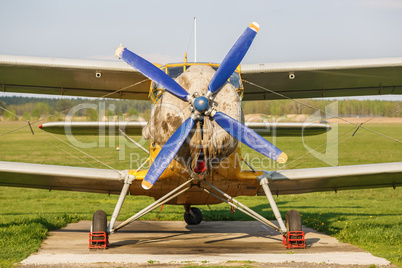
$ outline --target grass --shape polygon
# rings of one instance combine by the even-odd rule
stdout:
[[[402,190],[390,188],[374,189],[280,196],[275,198],[283,217],[289,209],[296,209],[300,211],[305,225],[327,233],[345,242],[351,243],[371,252],[377,256],[383,257],[402,267]],[[14,263],[19,262],[37,250],[49,231],[63,227],[68,223],[84,219],[90,220],[94,211],[102,208],[110,216],[117,201],[117,196],[112,196],[97,194],[0,187],[0,247],[0,267],[10,267]],[[94,137],[88,136],[78,138],[82,142],[97,142],[106,146],[83,149],[86,153],[95,157],[99,162],[75,150],[54,137],[35,129],[34,137],[27,127],[9,134],[0,136],[0,161],[10,161],[90,167],[106,168],[102,162],[117,169],[136,168],[141,161],[135,161],[146,157],[146,153],[130,154],[139,150],[134,148],[118,151],[114,150],[116,146],[123,147],[124,140]],[[361,128],[352,138],[354,127],[349,125],[339,125],[339,165],[365,164],[383,162],[397,162],[402,160],[401,144]],[[289,155],[288,168],[303,168],[324,166],[328,165],[310,155],[299,158],[307,152],[301,138],[277,138],[276,145]],[[226,204],[211,206],[200,206],[206,221],[223,220],[251,220],[241,212],[231,213]],[[166,205],[160,213],[159,209],[141,218],[148,220],[183,220],[183,207]],[[129,196],[126,200],[120,215],[119,219],[127,218],[153,201],[149,197]],[[239,197],[238,200],[270,219],[274,218],[265,197]],[[402,126],[397,124],[376,124],[366,126],[391,137],[402,140]],[[307,137],[304,141],[310,148],[316,148],[325,142],[325,135],[314,137]],[[24,124],[23,122],[0,122],[0,135]],[[251,160],[261,156],[257,153],[244,146],[244,152]],[[58,135],[61,140],[68,141],[65,137]],[[322,152],[324,148],[316,150]]]

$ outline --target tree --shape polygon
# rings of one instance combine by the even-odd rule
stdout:
[[[117,115],[118,115],[117,119],[119,120],[123,120],[123,114],[121,110],[119,110]]]
[[[39,112],[40,116],[46,116],[50,114],[50,108],[48,104],[47,103],[39,102],[36,105],[35,110],[36,108]]]
[[[87,120],[92,121],[97,121],[98,119],[98,115],[96,110],[92,109],[87,109],[86,112],[86,116]]]
[[[6,108],[6,103],[4,101],[0,100],[0,107],[5,108]],[[0,116],[3,115],[4,110],[0,108]]]
[[[115,113],[113,112],[115,111],[107,110],[106,114],[107,116],[107,121],[112,120],[114,120]]]
[[[66,113],[71,109],[74,105],[72,101],[68,99],[61,99],[56,102],[56,111]]]
[[[28,112],[26,111],[25,110],[22,116],[22,119],[26,120],[30,120],[30,117]]]
[[[130,108],[128,113],[130,117],[133,116],[138,116],[138,112],[134,109],[132,107]]]
[[[32,111],[31,116],[33,118],[39,119],[40,117],[40,111],[36,108]]]
[[[4,120],[16,121],[18,120],[18,116],[16,116],[16,111],[14,110],[9,110],[9,112],[7,111],[4,112],[3,116]]]

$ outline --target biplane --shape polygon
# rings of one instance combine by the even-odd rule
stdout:
[[[203,218],[201,211],[193,206],[225,202],[273,229],[282,233],[287,244],[292,241],[299,245],[302,228],[300,213],[295,210],[289,210],[284,221],[272,195],[295,194],[323,191],[385,187],[396,187],[402,185],[402,162],[287,170],[245,170],[241,168],[243,160],[240,144],[244,144],[276,162],[285,164],[288,155],[260,135],[292,136],[317,135],[331,131],[331,126],[323,123],[275,123],[255,122],[245,123],[240,101],[333,97],[394,94],[402,94],[402,58],[392,58],[289,63],[240,64],[252,43],[259,29],[258,23],[251,23],[241,35],[220,64],[191,62],[161,65],[153,64],[122,46],[117,47],[116,55],[122,62],[12,56],[0,55],[0,81],[3,92],[10,92],[141,100],[149,99],[152,104],[151,119],[147,122],[65,122],[43,123],[40,128],[51,133],[77,135],[85,133],[100,133],[100,127],[107,133],[110,129],[119,130],[126,135],[142,133],[143,138],[150,140],[148,160],[135,170],[116,170],[10,162],[0,162],[0,185],[6,186],[90,192],[120,195],[108,225],[106,213],[100,210],[95,212],[91,229],[92,243],[101,241],[105,244],[108,236],[163,204],[180,205],[184,207],[184,219],[187,224],[200,224]],[[127,194],[152,196],[156,201],[117,226],[116,221]],[[234,198],[238,196],[252,196],[265,194],[278,222],[278,227]],[[101,240],[94,234],[99,232],[104,235]]]

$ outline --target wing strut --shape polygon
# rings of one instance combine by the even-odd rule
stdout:
[[[280,218],[280,228],[257,213],[241,203],[211,184],[204,180],[203,183],[204,183],[223,196],[224,196],[224,198],[219,196],[216,194],[204,188],[203,189],[204,191],[218,199],[241,211],[247,215],[255,219],[265,225],[275,230],[275,231],[282,232],[284,235],[287,231],[285,226],[283,223],[282,219]],[[278,209],[274,200],[273,203],[270,203],[272,208],[276,207],[276,211]]]
[[[123,227],[136,220],[162,205],[181,194],[186,191],[191,187],[189,186],[185,188],[184,187],[195,179],[190,179],[167,194],[148,206],[125,221],[115,228],[110,230],[112,233],[115,232]],[[185,189],[181,190],[183,188]]]
[[[116,204],[111,220],[107,228],[107,232],[109,235],[112,231],[115,223],[120,212],[122,206],[124,202],[125,198],[128,193],[130,186],[135,178],[135,177],[131,175],[127,175],[126,180],[125,178],[124,184],[117,203]]]
[[[272,193],[268,185],[268,181],[267,177],[263,175],[264,176],[260,177],[256,178],[260,180],[261,187],[262,186],[265,193],[267,197],[271,207],[278,222],[283,233],[285,233],[287,232],[287,228],[286,228],[278,208],[274,199],[272,195]]]

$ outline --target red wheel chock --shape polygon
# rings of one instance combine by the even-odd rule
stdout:
[[[283,245],[287,246],[286,247],[286,249],[301,248],[305,249],[305,235],[303,231],[292,231],[287,233],[287,236],[283,235]]]
[[[89,235],[89,249],[106,249],[109,247],[109,243],[108,236],[106,232],[90,232]]]

